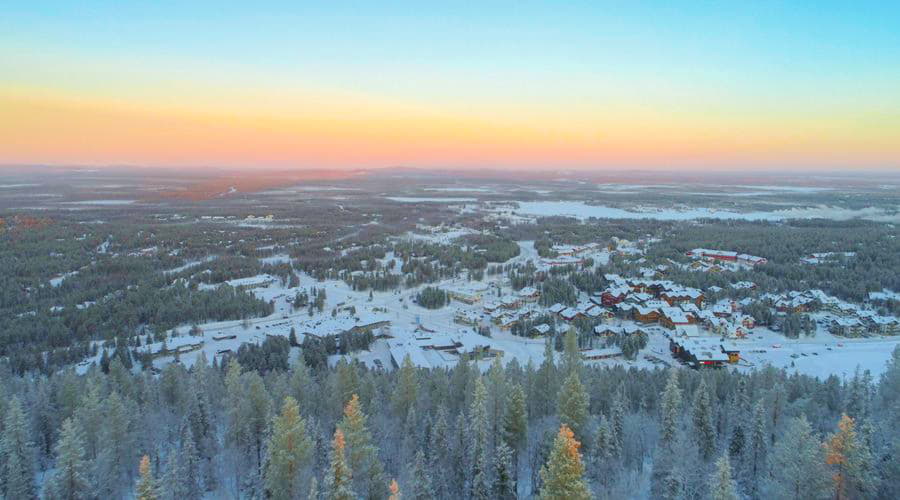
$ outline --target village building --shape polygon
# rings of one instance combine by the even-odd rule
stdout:
[[[544,336],[548,334],[551,330],[550,325],[543,323],[542,324],[534,325],[531,332],[533,336]]]
[[[538,300],[540,296],[540,292],[534,287],[529,286],[523,288],[518,292],[518,296],[523,300],[529,302],[534,302]]]
[[[478,326],[481,318],[480,315],[472,311],[457,311],[454,317],[454,321],[457,323],[472,326]]]
[[[590,349],[581,351],[581,355],[582,359],[590,361],[591,360],[601,360],[617,358],[623,356],[622,350],[618,348],[607,348],[603,349]]]
[[[673,307],[663,307],[660,311],[659,320],[660,324],[670,329],[673,329],[677,326],[682,326],[691,324],[687,314],[679,308]]]
[[[639,322],[647,324],[652,323],[657,323],[660,318],[660,313],[658,309],[641,305],[634,306],[634,319]]]
[[[559,312],[559,316],[563,319],[567,321],[571,321],[583,315],[580,311],[574,308],[569,307]]]
[[[712,339],[687,338],[674,336],[670,340],[670,350],[673,356],[681,360],[690,366],[697,369],[704,368],[721,368],[726,363],[730,361],[729,355],[724,352],[720,344],[716,341]]]
[[[564,304],[558,303],[556,303],[548,308],[548,311],[553,314],[558,314],[567,308]]]

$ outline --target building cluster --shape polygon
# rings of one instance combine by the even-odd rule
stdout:
[[[752,317],[740,313],[741,304],[728,300],[723,300],[713,304],[707,304],[705,294],[697,289],[680,285],[669,280],[654,280],[643,278],[624,278],[618,275],[606,274],[605,278],[611,285],[596,297],[592,297],[592,301],[617,312],[618,314],[642,324],[658,324],[670,330],[676,330],[685,335],[694,336],[699,334],[701,328],[720,336],[743,338],[755,327]]]
[[[436,332],[430,332],[420,328],[415,331],[413,335],[390,339],[387,341],[391,362],[396,369],[402,364],[405,358],[409,357],[414,366],[422,368],[431,368],[449,366],[456,364],[462,355],[479,358],[502,356],[503,352],[491,347],[489,343],[485,342],[485,338],[472,332],[461,331],[454,334],[440,334]]]
[[[714,250],[699,248],[688,251],[686,255],[693,258],[714,261],[735,263],[751,267],[768,263],[766,258],[733,251]]]
[[[871,335],[895,335],[900,334],[900,319],[894,316],[886,316],[880,315],[875,311],[860,305],[850,303],[828,295],[820,289],[805,291],[793,291],[782,294],[764,294],[759,298],[779,312],[784,314],[819,313],[818,318],[820,324],[824,324],[832,334],[841,336],[856,337]]]
[[[694,338],[672,335],[669,340],[669,348],[674,357],[695,368],[718,368],[723,366],[727,363],[737,363],[740,359],[740,353],[737,346],[733,343],[712,338]]]
[[[517,323],[536,317],[544,312],[536,304],[540,297],[540,291],[533,287],[525,287],[516,292],[488,299],[484,295],[490,290],[486,287],[479,288],[478,285],[455,288],[447,291],[450,298],[470,305],[483,301],[481,313],[474,310],[458,310],[453,318],[456,323],[478,328],[485,319],[505,330],[511,329]]]
[[[680,265],[683,269],[691,271],[706,272],[739,271],[738,270],[750,268],[767,263],[767,258],[731,251],[715,250],[698,248],[686,252],[687,257],[691,257],[695,260],[687,265]]]
[[[800,259],[801,264],[814,265],[829,262],[833,262],[838,260],[841,258],[851,258],[856,256],[856,252],[823,252],[819,253],[813,253]]]

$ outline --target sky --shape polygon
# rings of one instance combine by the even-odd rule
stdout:
[[[900,2],[797,1],[591,2],[206,2],[42,1],[5,3],[0,16],[0,164],[109,165],[264,168],[371,168],[380,167],[554,169],[640,169],[900,170]]]

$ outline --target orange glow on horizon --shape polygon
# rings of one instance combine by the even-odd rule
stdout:
[[[254,101],[246,95],[215,95],[205,101],[182,98],[182,107],[150,98],[139,101],[64,96],[59,94],[9,90],[0,92],[0,163],[89,164],[126,164],[156,166],[319,167],[346,168],[396,166],[561,168],[731,166],[796,164],[825,167],[861,164],[897,168],[900,164],[897,118],[863,110],[847,110],[845,116],[794,115],[784,117],[773,111],[725,110],[690,112],[669,109],[574,106],[559,110],[516,108],[498,103],[460,111],[441,106],[337,96],[284,97],[281,109],[276,95]]]

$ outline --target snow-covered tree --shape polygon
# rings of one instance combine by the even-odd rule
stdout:
[[[664,390],[661,396],[661,441],[664,446],[671,446],[674,442],[676,433],[678,426],[678,421],[681,413],[682,397],[681,389],[678,384],[678,374],[677,370],[673,368],[670,372],[668,380]]]
[[[802,415],[790,421],[783,437],[771,451],[771,476],[768,494],[773,498],[782,499],[813,499],[828,497],[828,474],[825,464],[825,453],[821,442],[816,438],[808,421]]]
[[[135,491],[136,500],[158,500],[158,488],[156,480],[151,469],[150,460],[149,455],[144,455],[141,459],[139,465],[139,479]]]
[[[854,419],[844,413],[838,424],[838,430],[826,441],[826,463],[833,469],[834,497],[837,500],[869,497],[877,488],[876,478],[873,473],[873,468],[871,452],[865,442],[858,436]]]
[[[715,451],[716,435],[712,419],[712,406],[709,391],[707,387],[705,379],[702,378],[695,395],[693,411],[693,418],[694,434],[700,453],[704,460],[709,460]]]
[[[715,469],[710,478],[709,483],[709,496],[711,500],[737,500],[740,498],[737,492],[737,488],[732,476],[732,471],[728,454],[726,453],[719,458],[715,464]]]
[[[325,476],[325,496],[326,500],[355,500],[356,496],[353,491],[352,486],[352,472],[348,466],[346,461],[345,450],[345,439],[343,433],[339,427],[335,431],[330,454],[330,465]]]
[[[470,423],[470,429],[469,462],[471,466],[471,498],[489,498],[492,489],[490,459],[488,417],[486,405],[487,393],[482,378],[475,378],[474,395],[469,415]]]
[[[509,392],[503,421],[504,425],[504,436],[507,442],[513,450],[519,450],[524,446],[527,434],[528,421],[527,408],[525,398],[525,392],[519,384],[513,386]]]
[[[431,476],[425,455],[421,449],[416,452],[414,461],[409,468],[409,472],[411,485],[408,496],[413,500],[429,500],[436,497],[432,488]]]
[[[344,415],[339,424],[345,438],[347,455],[349,468],[354,474],[353,486],[355,491],[368,498],[383,498],[386,494],[383,466],[378,456],[377,450],[372,442],[372,437],[367,424],[367,417],[361,408],[358,396],[354,393],[344,408]]]
[[[574,434],[566,425],[562,425],[553,444],[551,452],[546,464],[541,468],[540,475],[543,482],[539,495],[542,500],[585,500],[591,498],[588,487],[583,477],[584,469],[579,451],[580,443],[575,439]]]
[[[567,378],[560,391],[559,396],[558,410],[561,423],[569,427],[575,434],[577,438],[582,438],[587,420],[589,403],[588,396],[581,382],[577,370],[573,370]]]
[[[418,377],[416,369],[408,355],[406,354],[397,373],[397,385],[394,394],[394,406],[395,414],[404,419],[408,414],[410,407],[415,404],[417,398],[418,388]]]
[[[63,421],[59,440],[55,448],[56,460],[56,467],[45,488],[45,496],[50,499],[67,500],[72,500],[89,498],[93,492],[87,477],[85,457],[85,446],[81,431],[70,417]]]
[[[751,431],[747,461],[747,471],[751,494],[755,494],[758,490],[760,481],[767,459],[767,451],[768,445],[765,412],[762,400],[760,400],[755,404],[751,425]]]
[[[505,442],[500,441],[495,451],[494,466],[494,474],[495,478],[494,487],[493,498],[503,500],[510,500],[516,498],[516,489],[515,472],[513,460],[513,451]]]
[[[3,422],[3,430],[0,439],[0,483],[3,492],[7,498],[31,498],[35,497],[34,472],[34,450],[22,407],[17,397],[13,397],[9,402]]]
[[[288,500],[299,496],[303,485],[301,475],[302,470],[308,463],[311,457],[312,443],[307,433],[305,420],[300,417],[298,404],[293,397],[287,396],[284,401],[281,412],[272,419],[272,433],[268,441],[264,475],[264,482],[266,490],[271,498],[278,500]]]

